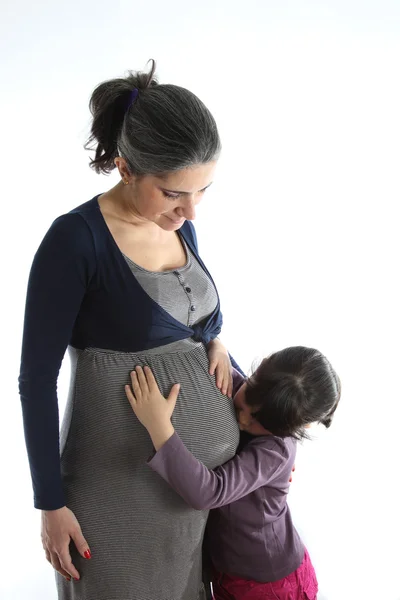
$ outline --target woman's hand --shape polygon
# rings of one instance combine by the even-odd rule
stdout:
[[[219,339],[216,338],[208,344],[207,348],[210,366],[209,367],[209,373],[216,376],[216,385],[223,395],[227,395],[230,399],[232,396],[233,382],[231,361],[227,350]]]
[[[135,370],[131,372],[131,380],[132,388],[128,385],[125,386],[126,395],[136,416],[148,431],[152,439],[155,449],[159,450],[174,433],[174,429],[171,422],[172,413],[173,413],[179,392],[180,385],[176,384],[172,387],[168,400],[162,395],[150,367],[145,366],[143,370],[139,365]]]
[[[75,580],[79,580],[80,576],[72,562],[69,550],[70,541],[73,540],[78,551],[81,556],[87,559],[91,558],[90,549],[83,535],[79,524],[75,516],[71,510],[65,506],[56,510],[42,511],[42,528],[41,532],[43,548],[45,549],[46,558],[59,573],[69,581],[72,576]]]

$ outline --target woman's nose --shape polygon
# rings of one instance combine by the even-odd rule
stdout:
[[[194,220],[196,215],[195,208],[195,202],[194,197],[186,197],[183,202],[181,206],[176,210],[180,211],[177,213],[182,217],[183,217],[187,220]]]

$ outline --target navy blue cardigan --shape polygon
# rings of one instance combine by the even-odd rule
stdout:
[[[57,394],[57,380],[62,360],[69,344],[78,349],[93,347],[126,352],[134,352],[161,346],[190,337],[206,344],[221,332],[222,320],[219,298],[214,313],[192,328],[177,321],[148,296],[133,275],[105,222],[96,197],[54,221],[35,255],[29,279],[25,317],[20,377],[19,382],[26,442],[34,491],[34,503],[36,508],[51,510],[65,506],[65,497],[61,478],[59,444],[59,418]],[[195,231],[191,222],[186,221],[179,232],[205,271],[210,276],[199,256]]]

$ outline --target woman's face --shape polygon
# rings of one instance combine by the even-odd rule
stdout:
[[[127,173],[124,159],[119,159],[117,164],[124,183],[123,191],[126,208],[140,220],[154,223],[164,230],[171,231],[178,230],[183,224],[185,220],[195,220],[195,209],[203,197],[207,189],[212,183],[216,165],[216,161],[184,169],[161,176],[149,175],[137,178]]]

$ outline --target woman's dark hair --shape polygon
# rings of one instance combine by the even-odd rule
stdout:
[[[95,150],[95,156],[89,164],[98,173],[109,173],[115,168],[114,159],[118,156],[125,158],[131,174],[136,176],[167,173],[195,165],[204,164],[218,158],[221,147],[220,140],[215,120],[204,104],[192,93],[186,89],[173,85],[159,85],[154,76],[156,65],[152,60],[152,67],[149,73],[131,72],[124,78],[110,80],[98,85],[91,96],[90,109],[93,116],[90,136],[85,146],[87,150]]]
[[[317,350],[299,346],[291,347],[275,353],[264,359],[247,382],[245,397],[246,403],[250,406],[256,408],[253,416],[262,426],[273,434],[280,437],[292,436],[297,439],[308,438],[305,428],[307,424],[314,422],[322,423],[326,428],[330,426],[340,398],[341,390],[340,380],[327,359]]]

